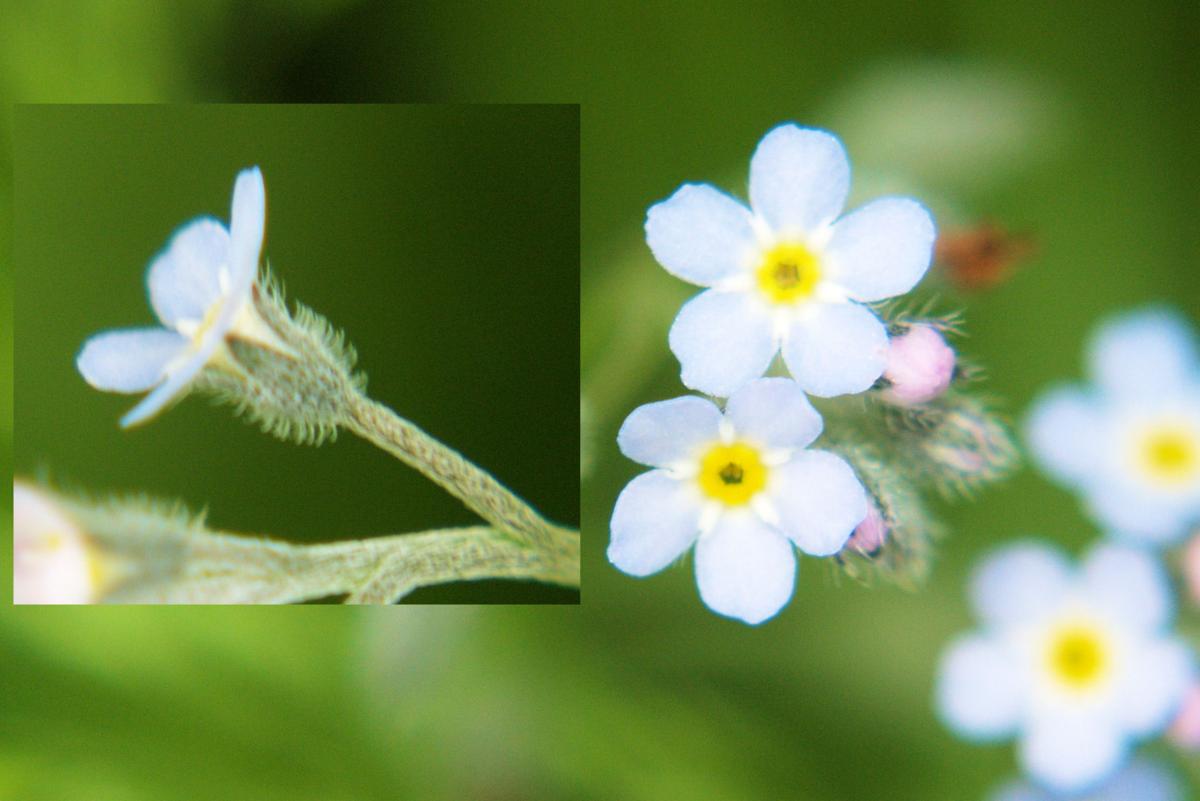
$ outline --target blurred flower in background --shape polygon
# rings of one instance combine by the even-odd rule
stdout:
[[[1200,518],[1200,361],[1194,332],[1182,314],[1168,308],[1152,308],[1118,315],[1104,322],[1094,334],[1088,353],[1091,387],[1067,386],[1047,391],[1029,412],[1028,429],[1029,444],[1041,467],[1055,479],[1079,491],[1090,514],[1109,532],[1150,543],[1169,544],[1180,540]]]
[[[1137,759],[1100,786],[1082,794],[1060,794],[1049,791],[1030,783],[1018,781],[1004,787],[991,797],[989,801],[1184,801],[1183,789],[1178,779],[1169,768],[1160,762],[1147,759]]]
[[[938,709],[947,725],[965,737],[983,740],[1019,738],[1019,759],[1028,776],[1057,793],[1079,793],[1102,782],[1126,760],[1131,744],[1163,732],[1177,712],[1196,670],[1191,650],[1168,630],[1174,613],[1171,590],[1161,566],[1146,552],[1104,544],[1092,550],[1077,571],[1056,548],[1032,542],[1010,546],[984,559],[971,580],[970,596],[983,631],[959,638],[943,656],[937,694]]]
[[[50,495],[29,484],[16,482],[13,488],[13,526],[14,560],[13,601],[17,604],[91,604],[99,595],[102,583],[102,572],[99,553],[85,532]]]

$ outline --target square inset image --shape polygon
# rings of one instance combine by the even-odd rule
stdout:
[[[571,105],[336,106],[20,106],[14,117],[14,603],[579,603],[578,477],[579,108]]]

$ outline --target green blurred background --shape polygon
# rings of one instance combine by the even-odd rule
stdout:
[[[1039,255],[997,290],[942,303],[965,309],[970,336],[962,349],[989,367],[989,388],[1015,417],[1046,382],[1077,375],[1087,329],[1106,312],[1163,299],[1200,318],[1199,230],[1194,223],[1200,164],[1194,133],[1200,118],[1200,11],[1193,2],[1054,4],[945,0],[923,3],[606,3],[573,10],[556,3],[403,4],[346,2],[158,3],[15,3],[4,16],[0,80],[8,96],[27,101],[349,100],[582,103],[581,384],[589,409],[591,469],[583,483],[584,605],[552,608],[10,610],[0,622],[6,701],[1,721],[0,798],[178,799],[201,798],[758,799],[948,801],[979,798],[1015,771],[1009,746],[977,747],[955,741],[934,719],[929,700],[939,649],[971,623],[961,592],[968,566],[991,545],[1033,533],[1079,550],[1097,536],[1070,496],[1029,470],[972,502],[943,509],[950,531],[929,586],[917,594],[840,582],[816,559],[803,562],[797,596],[778,619],[757,630],[714,617],[699,604],[688,564],[641,582],[612,571],[603,558],[612,499],[638,468],[615,453],[613,432],[634,405],[682,393],[664,335],[679,303],[694,291],[657,269],[640,239],[644,209],[686,180],[710,180],[741,193],[750,150],[768,127],[786,118],[835,129],[848,143],[858,199],[889,190],[923,197],[946,223],[993,219],[1037,236]],[[258,516],[247,486],[228,478],[197,494],[182,467],[133,457],[169,431],[237,438],[238,455],[264,451],[275,468],[307,458],[325,476],[358,452],[350,442],[309,452],[276,443],[192,400],[142,434],[121,437],[120,459],[141,467],[135,480],[211,502],[216,519],[248,527]],[[103,267],[125,286],[96,293],[98,327],[148,319],[139,296],[139,268],[171,227],[191,213],[224,211],[235,161],[173,186],[131,169],[173,214],[120,216],[90,248],[137,245]],[[324,265],[282,239],[283,202],[315,220],[319,207],[308,192],[280,192],[322,166],[323,153],[302,167],[264,162],[272,211],[267,250],[294,293],[352,331],[377,390],[405,367],[358,331],[358,318],[379,293],[338,287]],[[70,417],[104,413],[79,436],[109,436],[123,401],[89,394],[70,407]],[[307,233],[292,219],[292,236],[323,237],[325,250],[376,245],[347,242],[348,220]],[[91,480],[81,459],[54,459],[52,474]],[[539,490],[455,440],[537,502]],[[175,459],[224,461],[219,451],[190,448]],[[395,489],[405,476],[391,467],[368,480]],[[146,229],[136,244],[116,233],[115,224]],[[272,499],[263,526],[286,513]],[[1167,755],[1182,774],[1198,769]]]

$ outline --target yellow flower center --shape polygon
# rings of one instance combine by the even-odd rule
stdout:
[[[698,480],[704,494],[729,506],[744,505],[765,487],[767,470],[757,449],[745,443],[737,442],[732,444],[714,446],[702,457]]]
[[[1180,483],[1196,477],[1200,472],[1200,442],[1196,433],[1183,427],[1160,427],[1149,432],[1142,441],[1140,451],[1141,463],[1144,470],[1152,479],[1162,483]]]
[[[805,246],[797,244],[781,244],[770,250],[765,256],[756,272],[759,288],[772,303],[779,304],[793,303],[807,299],[813,294],[821,275],[818,258]]]
[[[1100,631],[1090,625],[1080,624],[1069,624],[1058,629],[1051,637],[1047,656],[1050,673],[1059,684],[1074,690],[1085,690],[1094,686],[1107,675],[1111,662],[1109,645]]]

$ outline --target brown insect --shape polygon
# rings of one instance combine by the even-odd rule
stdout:
[[[1032,257],[1036,251],[1036,245],[1032,236],[1026,233],[1013,233],[992,222],[985,222],[976,226],[949,230],[941,233],[936,241],[934,258],[944,276],[960,291],[969,292],[990,289],[1006,281],[1017,268]]]

